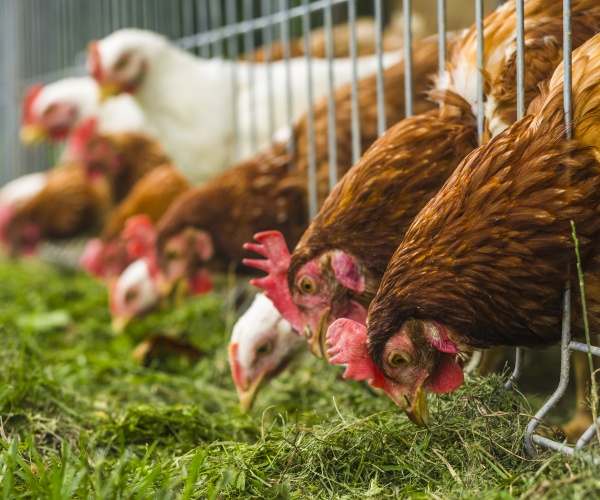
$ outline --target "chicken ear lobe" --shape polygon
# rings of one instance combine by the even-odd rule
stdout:
[[[340,250],[337,250],[332,253],[332,268],[337,279],[343,286],[359,294],[363,293],[365,289],[365,281],[364,277],[360,271],[359,267],[354,259],[346,253]]]
[[[134,260],[142,258],[146,259],[151,274],[154,278],[158,272],[158,265],[156,251],[156,232],[152,221],[146,214],[138,214],[127,219],[123,230],[121,236],[126,242],[126,250],[130,258]]]
[[[341,318],[332,323],[327,331],[326,344],[332,347],[327,352],[330,364],[339,364],[346,365],[346,369],[343,375],[344,378],[353,378],[359,381],[368,379],[373,387],[385,388],[385,378],[373,361],[368,350],[367,339],[367,330],[365,326],[350,319]]]
[[[435,321],[424,321],[423,323],[426,337],[429,343],[439,351],[450,354],[459,354],[460,350],[455,345],[449,338],[444,327]]]
[[[197,254],[204,263],[210,260],[214,254],[214,248],[212,239],[208,232],[199,230],[195,230],[193,236],[193,242],[194,248]]]
[[[464,374],[462,369],[452,356],[444,355],[432,374],[431,373],[425,384],[425,388],[435,393],[442,394],[452,392],[460,387],[464,381]]]
[[[244,259],[243,263],[248,266],[253,267],[268,273],[266,277],[250,280],[253,285],[264,290],[266,296],[270,299],[281,314],[292,326],[297,331],[302,331],[305,319],[293,300],[287,279],[287,274],[291,256],[282,233],[275,231],[258,232],[254,237],[258,243],[245,243],[244,248],[255,252],[267,258],[265,259]]]

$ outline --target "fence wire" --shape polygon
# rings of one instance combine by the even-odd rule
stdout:
[[[375,18],[375,52],[378,58],[377,79],[378,133],[383,133],[387,126],[384,109],[383,28],[391,19],[393,6],[401,6],[404,16],[404,46],[410,49],[413,41],[412,11],[425,4],[434,11],[433,22],[439,36],[439,71],[445,71],[448,6],[452,1],[413,2],[407,0],[154,0],[0,0],[0,184],[26,173],[46,170],[56,161],[60,148],[48,146],[35,149],[21,147],[18,138],[22,97],[27,87],[36,82],[49,83],[68,76],[84,75],[85,48],[90,40],[99,39],[120,28],[135,27],[152,30],[166,36],[181,48],[204,58],[219,57],[233,59],[254,53],[256,48],[263,46],[267,68],[273,58],[272,49],[277,42],[281,44],[283,58],[286,62],[286,84],[287,88],[286,121],[292,123],[291,73],[289,63],[292,57],[291,42],[302,37],[306,46],[306,62],[311,62],[310,31],[325,26],[326,56],[329,65],[328,106],[329,181],[331,189],[337,182],[336,134],[333,69],[334,50],[333,27],[341,22],[349,22],[349,54],[353,61],[352,96],[352,150],[355,163],[361,155],[358,95],[356,19],[365,15]],[[536,455],[535,444],[572,454],[573,449],[535,434],[535,429],[565,391],[569,373],[569,359],[572,350],[588,351],[586,345],[570,341],[570,289],[565,292],[564,328],[562,346],[561,379],[556,392],[530,423],[525,445],[530,454]],[[525,69],[523,0],[517,0],[517,111],[519,119],[525,112],[524,87]],[[472,21],[477,25],[477,66],[484,68],[484,14],[503,2],[472,0]],[[312,219],[317,211],[316,166],[312,107],[308,105],[309,151],[309,212]],[[412,115],[413,94],[412,67],[412,51],[405,50],[406,69],[405,91],[407,117]],[[565,118],[567,126],[567,140],[571,137],[570,118],[572,109],[570,86],[570,62],[565,64]],[[484,132],[484,78],[480,71],[477,83],[478,109],[477,118],[479,137]],[[564,53],[570,57],[570,0],[564,0]],[[515,369],[507,385],[510,389],[522,372],[523,350],[517,350]],[[242,77],[254,82],[254,62],[250,57],[246,76],[232,71],[233,88]],[[275,133],[274,104],[271,99],[267,109],[269,134]],[[576,446],[579,451],[594,435],[593,425]],[[240,129],[234,92],[232,107],[234,130]],[[256,109],[256,99],[250,99],[248,113],[251,118],[264,111]],[[312,85],[308,84],[308,101],[312,102]],[[592,347],[592,354],[600,355],[600,349]]]

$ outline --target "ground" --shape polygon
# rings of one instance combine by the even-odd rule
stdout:
[[[531,405],[521,394],[504,392],[502,377],[471,377],[455,395],[434,396],[430,404],[432,421],[428,429],[415,428],[387,397],[376,396],[360,384],[341,380],[340,371],[309,357],[264,389],[254,410],[247,415],[239,409],[227,362],[227,342],[235,316],[226,299],[215,294],[194,300],[175,312],[157,313],[118,336],[111,332],[104,288],[83,274],[68,274],[33,261],[18,263],[1,261],[0,270],[0,490],[4,498],[507,498],[591,498],[600,492],[598,466],[578,458],[545,452],[536,460],[529,459],[523,449],[523,436]],[[130,356],[135,346],[145,335],[159,332],[184,338],[205,354],[196,362],[178,356],[154,361],[143,367]]]

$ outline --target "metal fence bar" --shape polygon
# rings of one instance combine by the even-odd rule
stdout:
[[[412,13],[412,7],[411,0],[403,0],[404,41],[405,76],[405,116],[409,117],[413,115],[413,83],[412,70],[413,66],[412,55],[412,27],[411,23]]]
[[[438,0],[437,8],[438,10],[438,49],[439,53],[438,56],[439,62],[438,62],[440,77],[446,70],[446,33],[447,29],[446,24],[446,0]]]
[[[483,74],[484,64],[484,36],[483,13],[483,0],[476,0],[476,23],[477,45],[477,55],[476,53],[478,71],[477,78],[477,123],[478,135],[480,142],[484,132],[484,124],[485,120],[484,113],[484,78]]]
[[[318,210],[317,187],[317,172],[315,148],[314,125],[314,110],[312,106],[313,98],[313,88],[311,62],[312,56],[310,41],[310,36],[311,26],[310,19],[309,0],[303,0],[303,4],[305,11],[302,18],[303,26],[305,49],[305,55],[307,67],[307,85],[308,108],[307,113],[308,135],[308,198],[309,220],[312,220],[316,215]]]
[[[275,125],[273,91],[272,51],[272,26],[262,27],[263,45],[265,53],[265,58],[267,78],[267,96],[268,104],[267,108],[269,137],[273,137],[275,130]],[[270,0],[262,0],[262,14],[265,15],[270,16],[271,12]]]
[[[381,0],[374,0],[374,5],[375,9],[374,14],[375,28],[376,34],[375,41],[377,61],[377,98],[378,120],[377,122],[378,132],[379,137],[385,132],[386,128],[385,97],[383,59],[383,12]]]
[[[350,56],[352,63],[352,71],[351,114],[352,136],[352,159],[354,165],[359,161],[361,155],[360,132],[360,119],[358,95],[357,53],[356,28],[356,5],[355,0],[348,0],[348,20],[350,36]]]
[[[337,156],[336,125],[335,110],[335,87],[333,66],[334,50],[332,7],[332,2],[330,1],[325,9],[326,44],[328,65],[328,74],[329,78],[328,85],[328,142],[329,164],[329,191],[333,190],[338,181],[338,174],[337,169],[338,165]]]
[[[524,0],[516,0],[516,47],[517,69],[517,120],[521,119],[525,113],[525,86],[524,82],[525,74],[524,51],[525,50],[524,39]],[[511,390],[520,376],[522,370],[524,358],[524,350],[518,347],[515,352],[515,367],[505,386],[506,390]]]

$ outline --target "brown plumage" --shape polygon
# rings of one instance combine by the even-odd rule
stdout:
[[[290,157],[285,145],[279,144],[230,169],[208,183],[189,192],[175,202],[157,225],[159,261],[165,266],[165,246],[168,240],[189,227],[208,232],[213,240],[215,252],[212,264],[223,271],[232,263],[239,264],[246,254],[241,245],[250,240],[255,232],[270,229],[280,230],[290,244],[295,244],[307,226],[308,119],[304,117],[293,129],[294,156]],[[340,177],[352,166],[351,147],[351,95],[349,86],[344,86],[335,92],[337,135],[338,172]],[[429,39],[417,44],[414,62],[416,95],[415,102],[417,110],[431,109],[433,104],[424,100],[424,92],[429,82],[429,76],[437,67],[437,39]],[[315,105],[315,131],[319,202],[323,202],[328,191],[329,154],[327,140],[327,97]],[[359,101],[362,147],[367,148],[377,137],[376,77],[372,76],[359,81]],[[387,123],[399,121],[404,115],[404,75],[403,62],[385,71]],[[242,266],[241,271],[250,270]]]
[[[128,218],[138,214],[146,214],[152,222],[156,222],[165,213],[172,202],[183,193],[189,190],[190,186],[186,179],[181,175],[173,165],[167,164],[157,167],[147,173],[136,183],[123,200],[111,213],[101,233],[101,240],[106,241],[118,238]]]
[[[367,306],[374,296],[389,260],[415,216],[425,204],[439,189],[465,156],[477,146],[476,122],[468,104],[459,96],[448,92],[436,91],[431,94],[444,103],[443,108],[400,121],[373,144],[361,159],[344,177],[329,196],[318,214],[302,237],[293,253],[288,272],[289,287],[295,289],[297,273],[304,264],[328,250],[340,249],[357,259],[367,278],[365,290],[360,299]]]
[[[574,110],[574,140],[566,141],[563,113],[562,67],[557,70],[543,96],[532,104],[530,114],[467,158],[440,192],[417,217],[391,261],[369,314],[369,343],[373,359],[381,369],[385,363],[382,356],[386,343],[409,319],[434,320],[443,325],[451,342],[462,351],[499,345],[545,347],[560,339],[561,302],[568,262],[574,258],[570,221],[574,221],[578,235],[583,268],[590,281],[592,294],[588,294],[588,310],[593,317],[600,313],[600,296],[596,295],[600,230],[600,131],[596,120],[600,109],[600,39],[599,34],[574,53],[573,70]],[[575,277],[573,265],[570,277]]]
[[[425,92],[430,89],[432,76],[437,69],[438,39],[434,36],[415,43],[413,49],[414,113],[419,114],[434,108],[433,103],[425,98]],[[352,87],[348,84],[336,90],[335,97],[335,115],[337,163],[340,177],[353,165],[352,150]],[[361,152],[365,152],[378,137],[377,124],[378,111],[377,106],[377,91],[376,74],[358,81],[358,91]],[[329,164],[328,135],[328,99],[324,98],[314,106],[315,154],[318,169],[319,205],[321,205],[329,192],[328,175]],[[386,70],[384,76],[385,113],[387,126],[391,126],[405,117],[404,61],[400,61]],[[308,120],[305,116],[294,129],[295,146],[297,151],[296,161],[299,172],[305,172],[308,168],[309,157]]]
[[[39,240],[68,238],[98,230],[110,207],[108,187],[105,182],[99,182],[92,185],[88,182],[84,168],[76,163],[54,169],[48,173],[47,184],[37,195],[18,207],[8,223],[6,231],[7,241],[11,249],[15,253],[34,249]]]
[[[526,13],[528,8],[532,11],[530,17],[525,17],[525,72],[524,86],[526,107],[540,94],[539,83],[551,77],[556,67],[561,63],[563,58],[562,47],[563,42],[562,1],[551,1],[541,3],[542,10],[537,9],[534,2],[527,2]],[[488,96],[486,115],[494,117],[488,125],[487,138],[500,132],[517,119],[516,98],[517,61],[516,54],[516,42],[512,42],[510,55],[500,71],[487,73],[488,83],[492,88]],[[594,0],[575,0],[573,4],[572,19],[572,50],[576,49],[600,30],[600,5]]]
[[[137,132],[123,132],[111,134],[94,134],[87,139],[82,151],[77,155],[77,159],[85,164],[90,174],[106,177],[110,187],[114,204],[121,202],[137,182],[151,170],[161,165],[170,164],[170,160],[158,142],[150,136]]]
[[[241,246],[258,230],[276,227],[284,231],[291,240],[297,240],[306,226],[306,193],[304,180],[290,174],[289,156],[285,145],[281,143],[226,171],[203,185],[193,189],[178,198],[159,221],[157,225],[157,243],[159,259],[164,258],[161,250],[170,237],[179,233],[188,227],[199,228],[211,235],[216,250],[213,263],[219,271],[225,271],[231,263],[240,263],[245,252]]]

